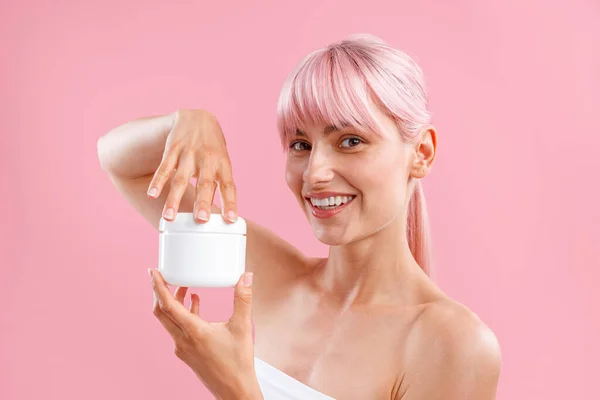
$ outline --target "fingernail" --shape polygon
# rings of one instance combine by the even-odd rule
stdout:
[[[235,222],[237,220],[237,216],[236,216],[234,211],[230,211],[227,213],[227,217],[231,222]]]
[[[174,214],[174,210],[172,208],[168,208],[170,209],[167,209],[164,216],[168,219],[172,219]]]
[[[148,193],[150,197],[155,197],[157,193],[157,189],[155,188],[151,188],[153,189],[150,189]]]
[[[243,285],[247,287],[251,286],[252,284],[253,277],[253,273],[245,273],[244,277],[243,278]]]
[[[153,276],[152,271],[149,267],[148,269],[148,273],[151,279]]]
[[[200,210],[197,215],[198,215],[198,219],[206,221],[208,220],[208,215],[206,211],[204,210]]]

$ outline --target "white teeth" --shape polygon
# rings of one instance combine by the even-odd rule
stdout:
[[[333,197],[334,196],[322,199],[318,199],[312,198],[310,200],[313,205],[317,207],[339,206],[342,204],[346,203],[354,198],[356,196],[339,196]]]

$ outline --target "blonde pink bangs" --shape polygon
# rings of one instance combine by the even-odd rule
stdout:
[[[343,41],[313,52],[304,58],[284,83],[279,99],[277,113],[277,124],[282,146],[285,150],[299,127],[308,125],[323,124],[338,126],[349,125],[360,131],[368,131],[377,134],[381,131],[376,118],[371,113],[370,104],[376,105],[382,111],[396,121],[405,140],[414,139],[420,127],[429,122],[430,116],[427,110],[426,94],[420,68],[408,55],[389,46],[379,39],[370,35],[355,35]]]

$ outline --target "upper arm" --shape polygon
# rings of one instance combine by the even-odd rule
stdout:
[[[437,331],[419,346],[421,355],[420,360],[410,376],[406,390],[402,399],[407,400],[419,400],[423,399],[434,400],[491,400],[495,399],[501,367],[501,355],[499,343],[492,331],[475,316],[465,311],[440,314],[431,316],[438,319],[430,324]]]
[[[298,262],[306,262],[303,254],[288,242],[264,227],[244,217],[247,225],[247,243],[246,270],[250,272],[260,271],[263,267],[269,269],[269,274],[262,274],[261,278],[255,280],[256,287],[262,286],[262,282],[269,279],[277,279],[277,271]],[[147,196],[147,190],[153,177],[153,174],[135,178],[125,178],[108,173],[113,184],[121,194],[154,228],[158,230],[165,202],[170,191],[170,182],[167,181],[158,198],[154,199]],[[180,202],[178,212],[192,212],[195,200],[195,189],[193,185],[189,184]],[[212,213],[221,214],[221,210],[218,206],[213,204],[211,209]]]

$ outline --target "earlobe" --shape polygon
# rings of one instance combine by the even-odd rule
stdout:
[[[411,175],[412,177],[417,178],[424,178],[427,174],[429,169],[421,164],[419,165],[415,165],[412,170]]]
[[[427,166],[422,154],[418,150],[419,145],[413,149],[413,159],[411,163],[410,172],[410,177],[417,178],[423,178],[427,173]]]

